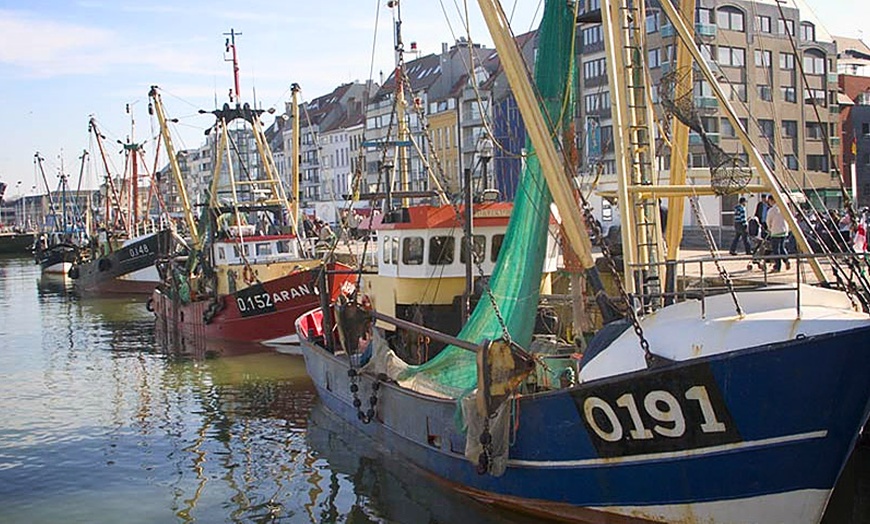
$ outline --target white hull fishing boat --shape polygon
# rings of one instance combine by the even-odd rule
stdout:
[[[652,120],[643,68],[643,6],[603,0],[601,9],[612,99],[624,253],[622,277],[616,276],[625,318],[608,323],[595,335],[581,360],[569,353],[534,354],[533,324],[543,261],[541,238],[546,238],[550,195],[558,208],[567,241],[594,282],[596,278],[584,214],[570,183],[570,167],[558,150],[565,121],[564,101],[570,96],[575,13],[573,3],[556,0],[546,2],[536,66],[537,100],[509,33],[507,19],[496,0],[479,0],[540,163],[529,162],[485,299],[455,338],[387,317],[356,296],[306,314],[297,321],[307,367],[325,405],[408,461],[475,498],[552,518],[583,522],[638,523],[819,523],[838,477],[870,411],[868,288],[857,271],[850,280],[842,268],[867,263],[851,255],[822,267],[819,257],[811,256],[793,216],[787,215],[804,254],[797,263],[825,284],[807,285],[799,272],[796,285],[759,283],[746,290],[736,286],[721,269],[722,289],[681,296],[669,290],[657,194],[679,195],[680,186],[659,187],[653,168]],[[661,3],[682,42],[680,53],[689,53],[715,93],[748,153],[755,172],[784,209],[789,193],[762,161],[673,5]],[[389,324],[452,344],[431,360],[413,367],[395,356],[383,333]],[[729,184],[750,170],[736,160],[726,162]],[[839,285],[825,276],[840,271]]]

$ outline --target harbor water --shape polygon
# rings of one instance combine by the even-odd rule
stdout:
[[[155,323],[142,298],[92,298],[75,296],[63,280],[41,278],[31,259],[0,257],[0,523],[340,522],[361,523],[531,523],[535,519],[490,508],[455,493],[339,421],[320,405],[301,358],[252,347],[169,348],[155,333]],[[827,524],[870,523],[870,448],[858,447],[846,467],[823,522]]]

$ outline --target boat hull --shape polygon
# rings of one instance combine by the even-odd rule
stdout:
[[[29,253],[34,241],[34,233],[0,233],[0,254],[7,255],[23,255]]]
[[[151,294],[159,283],[159,276],[154,264],[160,256],[166,254],[170,245],[171,235],[170,230],[163,230],[130,243],[104,256],[91,260],[73,265],[68,274],[73,279],[75,291],[79,293],[94,294]]]
[[[621,522],[701,522],[720,523],[771,522],[818,523],[831,491],[870,409],[870,381],[865,380],[870,358],[866,345],[870,327],[833,334],[808,337],[589,382],[564,390],[520,397],[515,406],[519,427],[511,438],[508,467],[502,476],[478,475],[475,465],[465,458],[465,434],[455,426],[456,401],[419,394],[386,382],[378,388],[376,418],[369,424],[363,424],[352,401],[347,359],[332,354],[308,339],[301,342],[307,368],[325,405],[351,423],[446,482],[471,496],[521,510],[567,520]],[[365,409],[375,378],[363,373],[359,386]],[[622,407],[631,399],[640,406],[636,423]],[[640,425],[653,435],[631,434]],[[646,408],[643,400],[652,394],[653,402]]]
[[[37,262],[40,266],[42,273],[53,274],[66,275],[72,267],[79,256],[79,250],[76,246],[65,244],[60,244],[36,253]]]
[[[307,269],[255,285],[217,299],[205,298],[186,303],[178,302],[159,288],[154,291],[148,307],[153,310],[158,320],[188,339],[195,340],[215,340],[239,342],[252,342],[293,347],[299,343],[294,322],[300,315],[321,305],[318,287],[319,269]],[[330,300],[336,298],[339,293],[351,291],[356,281],[356,275],[350,272],[350,267],[340,264],[330,264],[327,270],[348,272],[331,276]],[[284,350],[291,353],[299,351]]]

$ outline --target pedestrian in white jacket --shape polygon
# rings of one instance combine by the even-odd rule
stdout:
[[[770,240],[772,245],[772,254],[779,256],[773,262],[774,266],[771,272],[779,272],[784,261],[786,269],[790,269],[790,264],[787,258],[787,254],[785,242],[789,231],[788,227],[781,209],[776,203],[774,198],[771,194],[768,198],[769,209],[766,218]]]

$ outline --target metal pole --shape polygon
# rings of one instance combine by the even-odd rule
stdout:
[[[462,318],[463,324],[467,321],[470,314],[471,307],[470,302],[473,291],[473,267],[472,263],[473,253],[472,244],[473,246],[472,227],[473,214],[471,185],[472,179],[472,172],[470,168],[466,168],[463,175],[465,207],[465,218],[463,227],[464,231],[463,242],[465,249],[465,290],[463,295],[462,310]]]

